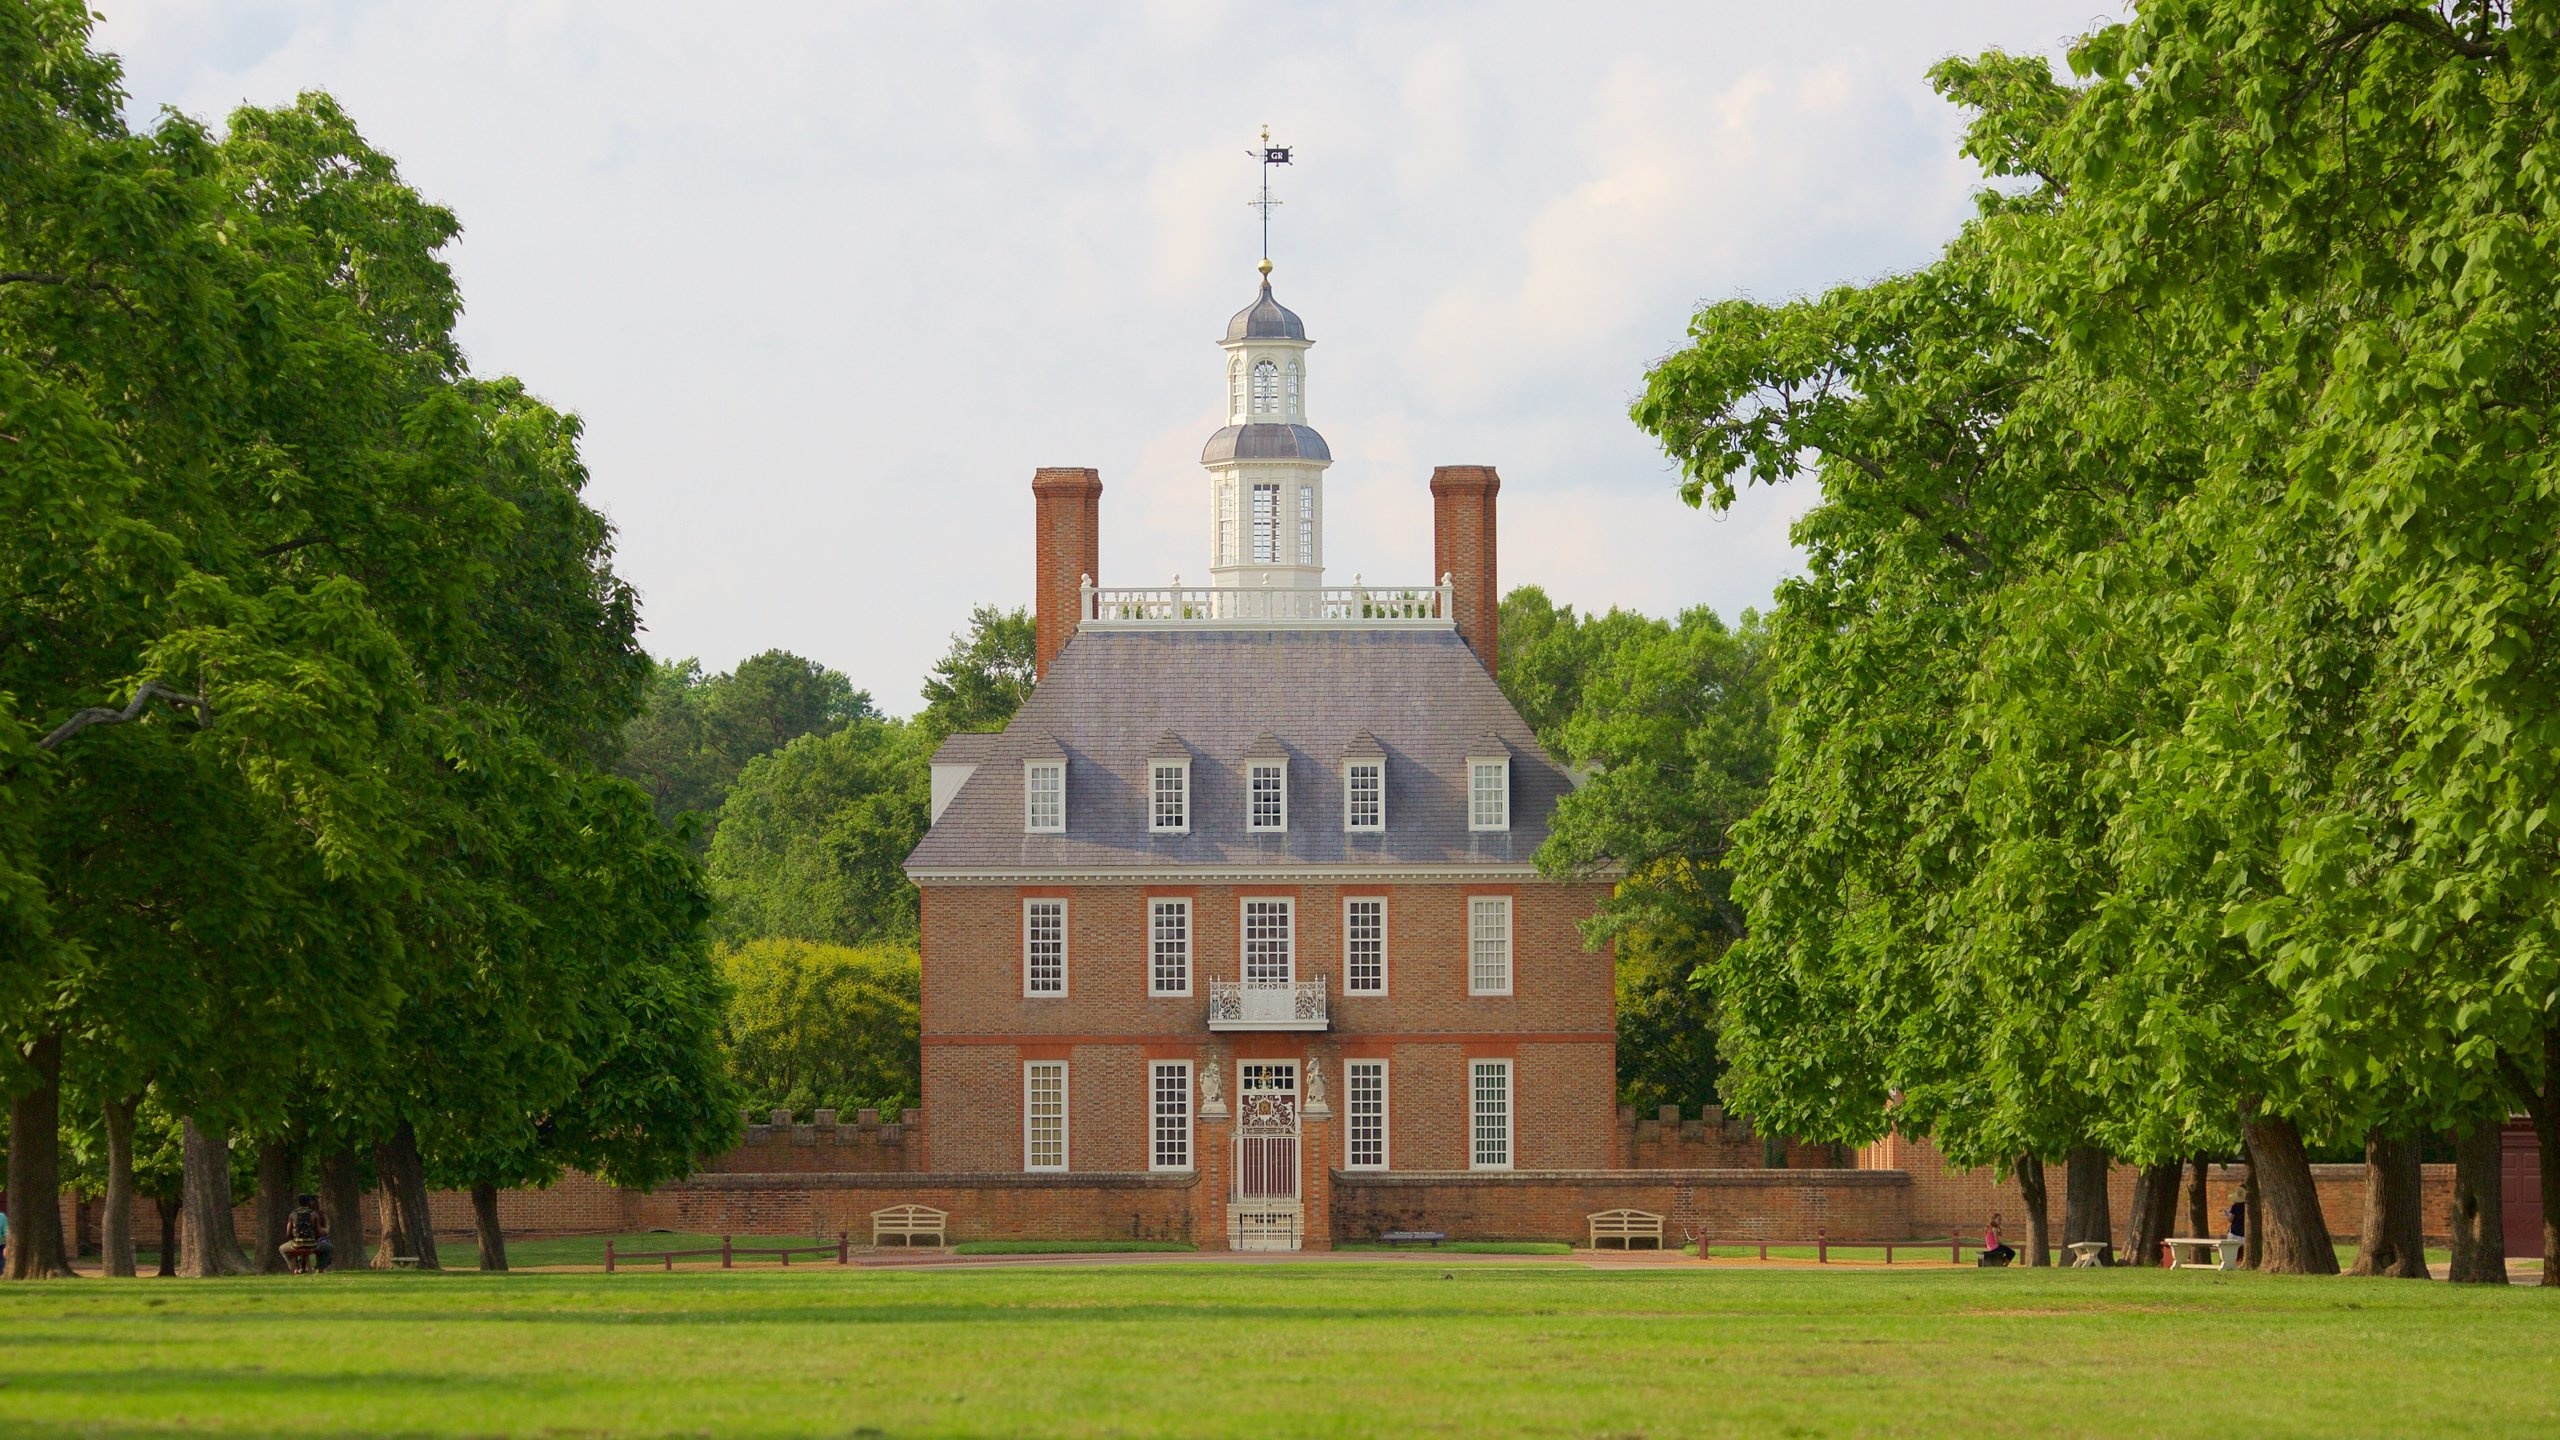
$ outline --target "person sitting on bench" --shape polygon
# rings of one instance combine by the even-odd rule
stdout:
[[[2001,1216],[1993,1211],[1985,1231],[1981,1261],[1992,1266],[2006,1266],[2014,1262],[2018,1253],[2003,1240]]]
[[[307,1268],[316,1262],[317,1270],[324,1271],[329,1268],[333,1248],[328,1238],[328,1223],[325,1214],[318,1209],[316,1195],[305,1193],[297,1196],[296,1206],[287,1218],[286,1229],[287,1238],[279,1248],[294,1274],[310,1273]]]

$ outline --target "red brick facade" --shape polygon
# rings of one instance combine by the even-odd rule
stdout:
[[[1074,633],[1084,580],[1099,577],[1099,532],[1098,503],[1102,488],[1098,470],[1076,467],[1050,467],[1036,470],[1032,484],[1035,500],[1035,675],[1042,672]]]

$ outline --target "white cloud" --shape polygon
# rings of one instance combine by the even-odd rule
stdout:
[[[512,373],[586,418],[596,497],[620,526],[622,567],[644,590],[652,648],[721,666],[775,644],[826,660],[900,708],[971,602],[1029,599],[1029,470],[1043,463],[1103,468],[1106,580],[1205,573],[1206,502],[1196,455],[1219,404],[1218,333],[1252,291],[1254,128],[1301,147],[1273,225],[1280,291],[1315,333],[1310,399],[1339,460],[1327,486],[1331,568],[1388,582],[1429,569],[1427,473],[1434,463],[1494,462],[1505,474],[1502,574],[1585,608],[1761,605],[1794,560],[1783,533],[1809,494],[1755,491],[1722,522],[1680,507],[1666,462],[1624,418],[1646,364],[1677,344],[1696,301],[1741,292],[1773,297],[1924,262],[1966,213],[1972,172],[1952,151],[1958,122],[1921,79],[1935,58],[1997,46],[2048,51],[2090,21],[2086,0],[1976,0],[1771,7],[1665,1],[1568,8],[1533,3],[1027,6],[780,3],[750,9],[636,0],[450,0],[434,6],[318,0],[102,0],[101,43],[124,54],[139,116],[164,103],[206,117],[328,88],[422,190],[462,215],[463,340],[481,370]]]

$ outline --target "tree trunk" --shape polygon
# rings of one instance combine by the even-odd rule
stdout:
[[[291,1147],[281,1140],[262,1143],[258,1151],[255,1212],[256,1252],[250,1257],[259,1273],[284,1274],[292,1269],[281,1251],[293,1205],[294,1166]]]
[[[417,1269],[440,1270],[420,1159],[413,1127],[404,1120],[390,1139],[375,1146],[381,1197],[383,1244],[374,1257],[374,1269],[396,1269],[396,1257],[414,1257]]]
[[[471,1189],[478,1251],[478,1268],[485,1272],[508,1270],[503,1234],[499,1221],[497,1205],[498,1193],[494,1184],[475,1184]]]
[[[2541,1087],[2522,1086],[2538,1144],[2538,1175],[2542,1228],[2542,1261],[2539,1284],[2546,1287],[2560,1286],[2560,1025],[2545,1028]]]
[[[366,1230],[362,1199],[360,1158],[352,1147],[341,1147],[324,1153],[321,1163],[320,1189],[323,1212],[329,1223],[333,1268],[360,1269],[366,1264],[364,1240]]]
[[[2028,1239],[2024,1262],[2031,1267],[2049,1267],[2052,1263],[2052,1253],[2046,1176],[2040,1156],[2025,1154],[2018,1159],[2016,1170],[2028,1227]]]
[[[2176,1160],[2143,1167],[2138,1175],[2133,1198],[2127,1262],[2135,1266],[2157,1267],[2161,1262],[2161,1243],[2171,1236],[2175,1224],[2178,1195],[2184,1166]]]
[[[238,1242],[232,1221],[232,1164],[227,1126],[206,1127],[191,1116],[182,1118],[182,1154],[183,1194],[177,1274],[191,1278],[252,1273],[252,1265]]]
[[[2508,1285],[2504,1242],[2502,1192],[2503,1140],[2498,1122],[2491,1118],[2455,1135],[2456,1162],[2453,1197],[2449,1218],[2452,1245],[2447,1278],[2454,1283]]]
[[[175,1276],[183,1201],[183,1191],[180,1195],[155,1197],[160,1221],[160,1241],[155,1275],[164,1278]]]
[[[2187,1238],[2205,1238],[2213,1235],[2208,1193],[2209,1165],[2205,1157],[2200,1155],[2193,1158],[2187,1213]]]
[[[2066,1245],[2087,1241],[2104,1244],[2110,1248],[2100,1252],[2100,1263],[2112,1264],[2112,1227],[2108,1189],[2110,1164],[2107,1152],[2096,1147],[2073,1147],[2066,1155],[2066,1201],[2064,1236]]]
[[[132,1156],[134,1120],[140,1096],[108,1099],[103,1104],[107,1149],[107,1165],[101,1250],[103,1275],[129,1279],[137,1273],[132,1219],[135,1201]]]
[[[57,1032],[39,1038],[24,1056],[35,1077],[32,1088],[12,1099],[7,1167],[7,1278],[14,1280],[72,1277],[75,1273],[65,1252],[60,1209],[59,1157],[60,1147],[59,1123],[61,1036]]]
[[[2251,1190],[2264,1224],[2253,1218],[2250,1228],[2254,1239],[2263,1230],[2260,1268],[2267,1273],[2336,1275],[2339,1268],[2298,1131],[2290,1120],[2263,1115],[2244,1124],[2243,1131],[2251,1160]]]
[[[2391,1137],[2379,1126],[2369,1129],[2366,1147],[2366,1167],[2362,1225],[2357,1254],[2350,1275],[2430,1279],[2424,1251],[2419,1147],[2414,1140]]]

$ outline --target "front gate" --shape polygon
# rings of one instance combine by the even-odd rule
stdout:
[[[1285,1061],[1248,1061],[1241,1064],[1235,1137],[1234,1190],[1229,1209],[1230,1247],[1237,1250],[1298,1250],[1304,1217],[1300,1189],[1300,1138],[1297,1063]]]

